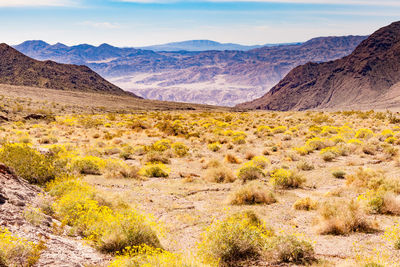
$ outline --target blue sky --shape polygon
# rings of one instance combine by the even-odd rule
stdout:
[[[369,34],[381,27],[400,19],[400,0],[248,0],[194,0],[190,1],[174,0],[0,0],[0,42],[16,44],[26,40],[41,39],[51,43],[61,42],[69,45],[82,43],[97,44],[106,43],[118,46],[139,46],[194,39],[208,39],[224,42],[232,42],[244,44],[259,44],[304,41],[317,36],[344,35],[360,35]]]

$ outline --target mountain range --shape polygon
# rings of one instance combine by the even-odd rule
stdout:
[[[253,45],[244,45],[232,43],[222,43],[210,40],[188,40],[190,41],[175,42],[158,45],[147,46],[143,47],[137,47],[140,49],[158,51],[208,51],[212,50],[221,51],[227,50],[246,51],[253,49],[260,48],[266,46],[274,46],[294,44],[302,44],[300,43],[289,43],[275,44]]]
[[[134,94],[130,94],[118,87],[105,80],[99,75],[86,66],[70,65],[57,63],[52,61],[39,61],[31,58],[19,52],[13,48],[4,43],[0,45],[0,83],[4,84],[35,87],[74,91],[90,92],[105,93],[117,95],[135,96]]]
[[[62,63],[85,65],[97,72],[111,82],[124,89],[132,92],[145,98],[162,100],[210,104],[231,106],[260,97],[283,78],[293,68],[308,62],[324,62],[334,60],[350,54],[359,43],[368,37],[365,36],[347,36],[343,37],[327,37],[315,38],[304,43],[273,46],[266,46],[246,51],[232,50],[216,51],[158,51],[130,48],[120,48],[104,44],[97,47],[85,44],[74,46],[67,46],[60,43],[53,45],[48,44],[42,41],[28,41],[14,47],[22,53],[39,60],[52,60]]]
[[[278,110],[284,111],[291,110],[354,108],[359,109],[368,109],[400,107],[400,22],[396,22],[378,30],[360,44],[349,56],[333,61],[322,63],[309,63],[293,69],[289,74],[267,93],[260,98],[237,106],[241,108]]]

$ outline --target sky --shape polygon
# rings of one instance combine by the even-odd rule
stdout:
[[[88,0],[0,0],[0,41],[13,45],[28,40],[43,40],[52,44],[59,42],[69,45],[85,43],[96,45],[104,43],[122,47],[136,47],[177,41],[207,39],[225,43],[238,43],[248,45],[259,45],[273,43],[302,42],[318,36],[367,35],[382,27],[400,19],[400,0],[239,0]]]

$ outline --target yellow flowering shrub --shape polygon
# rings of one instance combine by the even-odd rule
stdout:
[[[107,162],[103,159],[98,157],[92,156],[87,156],[83,157],[77,157],[72,160],[71,165],[71,169],[76,172],[81,174],[85,174],[100,175],[106,166]]]
[[[1,147],[0,152],[0,161],[15,170],[16,174],[25,179],[30,183],[43,184],[52,179],[54,179],[58,171],[55,165],[56,158],[50,155],[46,155],[42,154],[28,145],[27,144],[13,143],[6,143]]]
[[[272,127],[271,132],[274,134],[284,133],[287,129],[287,127],[285,126],[278,126],[273,128]]]
[[[36,244],[25,239],[15,236],[6,228],[0,227],[0,266],[20,266],[29,267],[35,265],[39,259],[41,251],[45,246],[42,244]]]
[[[276,169],[276,170],[272,172],[270,180],[271,185],[276,188],[296,188],[301,186],[305,181],[305,179],[301,176],[295,172],[291,170],[284,169],[280,168],[282,169]]]
[[[162,152],[168,150],[170,147],[171,149],[171,144],[172,144],[171,140],[167,139],[162,139],[157,141],[152,145],[151,149],[157,151]]]
[[[251,211],[247,211],[234,214],[225,219],[216,221],[208,227],[202,235],[202,240],[198,245],[198,255],[207,263],[222,266],[237,266],[242,264],[244,260],[261,259],[265,262],[276,264],[279,263],[293,263],[302,265],[312,263],[315,259],[314,250],[311,244],[307,241],[299,239],[299,237],[294,235],[277,235],[261,221],[255,213]]]
[[[151,267],[155,266],[160,267],[206,267],[210,267],[213,265],[203,264],[193,257],[184,256],[178,253],[172,253],[159,248],[155,248],[144,245],[141,246],[129,247],[125,249],[110,263],[109,267]],[[216,265],[213,266],[217,267]]]
[[[208,144],[208,149],[214,152],[215,152],[219,151],[222,147],[222,145],[218,142],[213,142],[215,143]]]
[[[362,129],[357,130],[355,134],[355,138],[358,139],[369,139],[373,137],[374,136],[374,132],[373,134],[372,130],[364,128],[360,128]]]
[[[153,218],[143,215],[132,209],[114,210],[108,203],[101,204],[102,200],[97,191],[90,186],[76,179],[60,179],[48,184],[47,189],[51,195],[56,198],[53,208],[56,217],[65,224],[69,225],[75,233],[80,234],[95,245],[100,251],[109,252],[115,252],[120,251],[129,246],[138,246],[144,244],[155,247],[162,247],[155,231],[158,227]]]
[[[189,150],[189,148],[184,144],[180,142],[177,142],[172,144],[172,148],[175,154],[179,157],[183,157],[187,155]]]
[[[216,264],[219,262],[222,264],[232,264],[236,261],[248,258],[255,258],[261,255],[261,252],[265,244],[265,240],[273,235],[272,230],[268,229],[253,212],[246,212],[235,214],[223,220],[218,220],[208,227],[202,236],[202,240],[198,246],[198,254],[207,263]]]
[[[397,222],[397,223],[392,226],[387,228],[384,233],[384,235],[385,239],[392,243],[396,249],[400,249],[400,223]]]

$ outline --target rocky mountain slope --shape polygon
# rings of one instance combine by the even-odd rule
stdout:
[[[212,51],[190,52],[186,51],[170,52],[159,52],[129,48],[118,48],[104,44],[98,47],[83,45],[69,47],[61,44],[51,45],[38,41],[26,42],[15,47],[20,51],[40,60],[49,59],[66,63],[85,64],[115,84],[146,98],[152,99],[221,105],[233,105],[260,97],[295,67],[310,61],[317,62],[323,62],[343,57],[351,53],[358,44],[367,37],[360,36],[347,36],[345,37],[330,37],[316,38],[302,44],[293,44],[259,48],[248,51]]]
[[[302,110],[319,108],[386,108],[400,106],[400,22],[396,22],[377,31],[359,45],[352,54],[341,59],[324,63],[309,63],[298,67],[293,70],[269,92],[262,97],[250,102],[238,105],[238,107],[243,108],[278,110]]]
[[[0,44],[0,83],[5,84],[27,86],[65,90],[107,93],[121,95],[127,95],[129,94],[106,80],[86,66],[82,66],[61,64],[51,61],[41,61],[35,60],[19,52],[13,48],[5,44]]]

